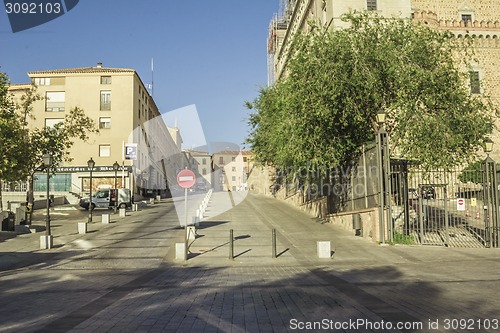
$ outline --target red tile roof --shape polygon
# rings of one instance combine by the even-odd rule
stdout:
[[[66,69],[48,70],[28,72],[28,75],[40,75],[61,74],[69,74],[102,73],[133,73],[136,71],[132,69],[120,68],[96,67],[83,67],[79,68],[72,68]]]

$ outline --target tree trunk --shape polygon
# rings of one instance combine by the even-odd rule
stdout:
[[[3,198],[2,194],[3,182],[4,181],[0,180],[0,212],[3,211]]]
[[[32,223],[33,206],[34,202],[34,174],[31,174],[28,178],[28,189],[26,198],[26,202],[25,219],[27,225],[31,225]]]

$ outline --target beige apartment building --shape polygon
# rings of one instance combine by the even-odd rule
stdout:
[[[116,179],[118,186],[133,189],[136,196],[147,196],[168,192],[168,185],[176,182],[175,170],[184,168],[187,162],[180,148],[182,140],[178,129],[169,129],[165,124],[154,100],[136,71],[132,69],[103,67],[99,62],[97,66],[77,68],[37,71],[28,73],[31,83],[37,86],[37,91],[44,99],[34,103],[33,108],[34,119],[30,120],[29,126],[36,128],[53,125],[63,120],[70,109],[77,107],[83,109],[86,115],[93,119],[99,128],[99,134],[91,134],[88,142],[76,140],[70,152],[71,161],[60,166],[56,175],[51,178],[51,192],[73,193],[80,194],[89,192],[90,176],[87,161],[91,158],[96,162],[92,175],[92,187],[94,192],[98,188],[114,186],[115,174],[112,166],[116,161],[120,166]],[[31,85],[12,85],[10,89],[15,97],[19,97]],[[45,175],[37,175],[35,183],[35,191],[45,191]]]
[[[252,169],[253,165],[252,153],[249,151],[222,151],[214,153],[212,156],[213,172],[212,180],[213,178],[213,188],[217,191],[243,191],[248,190],[248,176]]]
[[[207,151],[199,150],[186,150],[185,152],[188,157],[190,161],[190,169],[196,174],[197,178],[196,183],[196,187],[201,190],[204,189],[209,190],[212,186],[213,181],[212,176],[212,162],[211,155]]]

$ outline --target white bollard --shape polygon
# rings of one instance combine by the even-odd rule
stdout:
[[[331,246],[330,241],[317,241],[317,249],[318,257],[321,258],[331,258]]]
[[[109,224],[110,222],[110,214],[102,214],[102,223],[105,224]]]
[[[133,212],[134,211],[138,211],[138,204],[133,204],[132,207]]]
[[[40,249],[51,249],[53,246],[53,236],[51,235],[42,235],[44,236],[40,236]]]
[[[189,240],[194,240],[196,239],[196,235],[195,228],[194,226],[188,226],[186,229],[186,239]]]
[[[87,232],[87,223],[85,222],[79,222],[78,225],[78,233],[81,234],[86,234]]]
[[[176,251],[175,255],[175,259],[178,260],[187,260],[187,249],[185,241],[184,243],[176,243],[175,246]]]
[[[119,211],[119,217],[125,217],[126,215],[126,209],[124,208],[120,208]]]
[[[199,228],[200,222],[200,218],[199,216],[195,216],[193,217],[192,218],[192,224],[196,227],[194,228]],[[196,234],[196,231],[195,232]]]

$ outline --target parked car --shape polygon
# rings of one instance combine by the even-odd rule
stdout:
[[[428,185],[424,185],[420,187],[420,189],[421,195],[423,199],[435,199],[436,197],[435,188],[432,186]]]
[[[203,192],[207,190],[206,187],[207,186],[203,183],[197,183],[195,186],[195,191],[199,192]]]
[[[115,205],[119,208],[131,208],[132,204],[132,198],[131,193],[129,189],[119,188],[121,189],[101,189],[96,192],[92,197],[92,208],[111,208],[115,206]],[[83,208],[87,210],[89,209],[89,204],[90,202],[89,197],[80,199],[79,205]]]

